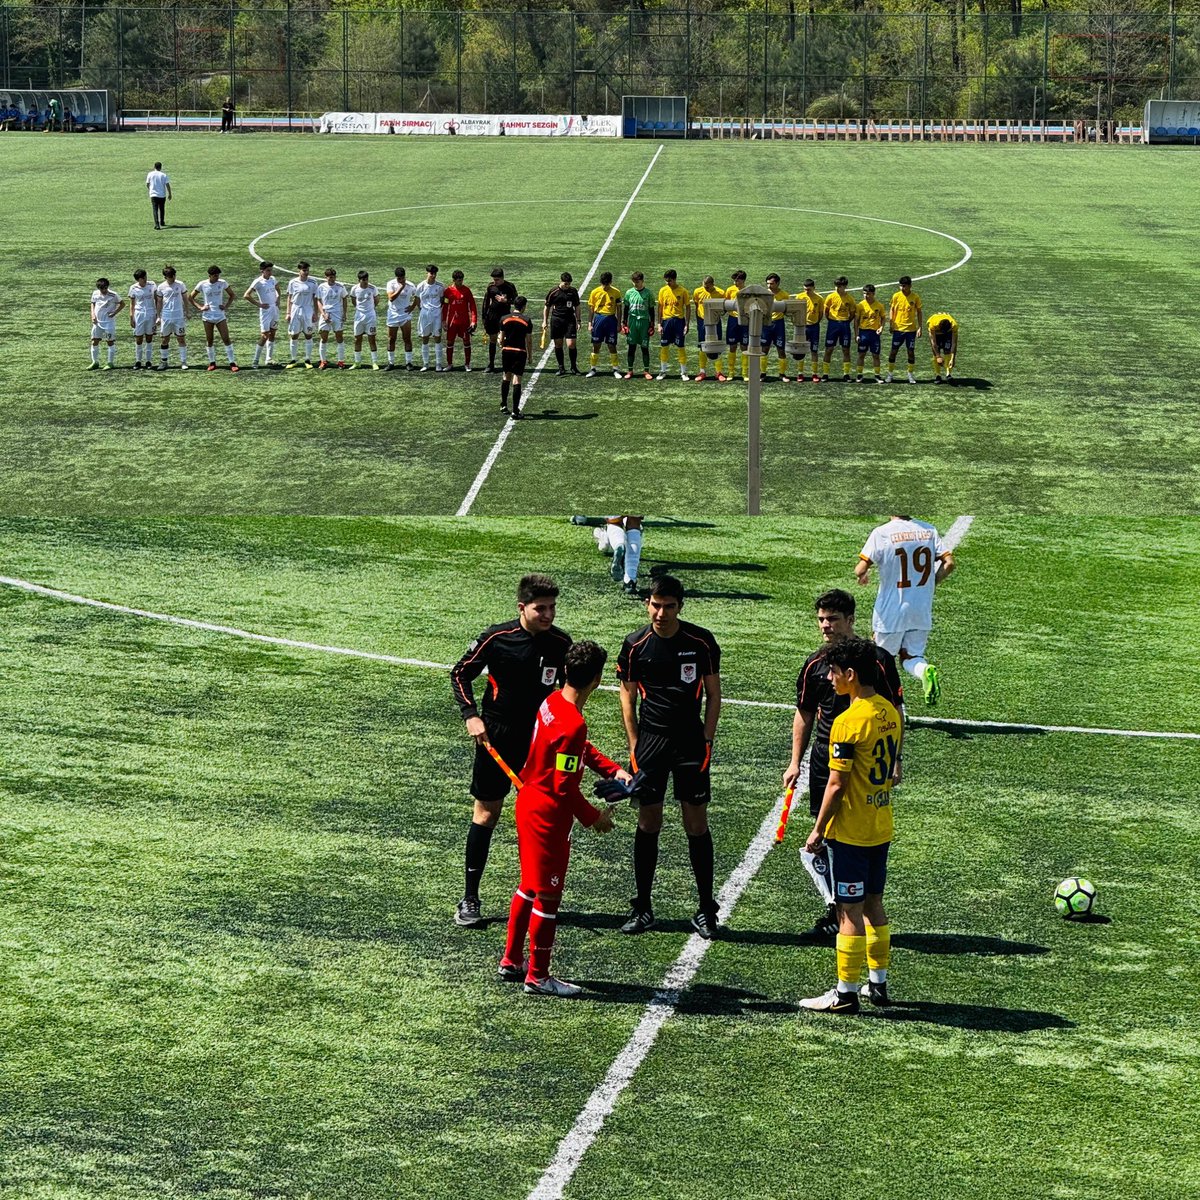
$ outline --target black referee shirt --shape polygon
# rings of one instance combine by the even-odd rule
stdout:
[[[579,292],[572,286],[557,286],[548,293],[545,302],[551,316],[561,318],[573,317],[581,302]]]
[[[451,670],[452,689],[464,720],[480,714],[486,722],[493,721],[503,725],[532,724],[542,700],[562,682],[565,652],[571,643],[570,635],[556,626],[544,633],[530,633],[515,619],[486,628],[471,644],[466,653]],[[482,702],[477,707],[473,691],[473,681],[487,669],[487,684]]]
[[[483,318],[497,320],[511,311],[511,307],[518,294],[515,285],[506,280],[490,283],[485,292],[483,306]]]
[[[682,620],[678,632],[671,638],[659,637],[650,623],[625,638],[618,660],[617,675],[621,681],[636,684],[640,696],[639,729],[668,734],[691,732],[701,720],[701,701],[705,676],[719,673],[721,650],[710,631]]]
[[[528,338],[531,334],[532,328],[532,323],[524,314],[516,313],[510,313],[501,319],[499,331],[502,348],[526,351]]]

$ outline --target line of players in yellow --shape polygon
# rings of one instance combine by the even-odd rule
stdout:
[[[834,351],[840,350],[842,381],[866,382],[866,358],[871,357],[874,383],[892,383],[899,353],[904,350],[907,382],[915,384],[915,343],[928,333],[935,383],[952,382],[960,325],[949,312],[936,312],[925,321],[921,297],[909,276],[902,276],[887,309],[876,299],[876,286],[865,284],[861,301],[849,293],[846,276],[839,276],[828,294],[819,293],[812,278],[806,279],[803,291],[793,295],[782,288],[779,275],[771,273],[763,281],[776,301],[795,302],[788,312],[778,312],[762,323],[760,371],[765,379],[771,351],[775,353],[780,382],[804,381],[806,359],[811,359],[811,382],[829,382]],[[748,380],[751,362],[748,327],[732,311],[721,320],[706,322],[705,301],[735,299],[748,280],[745,270],[733,271],[729,287],[719,287],[711,274],[690,292],[678,283],[677,272],[668,269],[655,299],[644,285],[642,272],[633,273],[630,288],[622,295],[607,272],[587,297],[592,345],[589,376],[597,374],[601,348],[607,346],[613,373],[631,379],[636,354],[640,349],[645,379],[652,378],[649,352],[656,325],[659,337],[659,381],[667,378],[673,350],[681,380],[689,380],[686,338],[694,320],[699,340],[697,382],[710,378],[710,368],[718,381]],[[618,315],[626,338],[627,370],[619,372],[615,332]],[[885,323],[892,340],[884,372],[881,356]],[[710,353],[712,341],[725,343],[726,351],[713,357]],[[857,348],[857,363],[852,365],[852,346]],[[792,323],[792,338],[787,337],[788,318]],[[822,347],[821,324],[826,325]]]

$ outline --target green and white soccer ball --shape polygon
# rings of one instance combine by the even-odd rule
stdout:
[[[1059,914],[1067,918],[1085,915],[1091,911],[1096,896],[1096,887],[1085,878],[1071,877],[1061,882],[1055,890],[1054,903]]]

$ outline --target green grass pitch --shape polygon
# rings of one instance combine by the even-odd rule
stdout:
[[[6,139],[0,201],[15,233],[6,261],[14,292],[3,319],[0,511],[51,515],[455,513],[500,432],[495,378],[338,374],[134,374],[127,324],[121,324],[120,372],[87,374],[87,302],[95,278],[104,273],[123,294],[139,264],[157,279],[169,259],[189,286],[215,261],[241,294],[252,276],[251,239],[283,268],[302,256],[350,281],[362,265],[383,285],[394,265],[462,267],[479,295],[495,262],[533,298],[533,310],[564,268],[581,282],[651,160],[653,144],[195,135]],[[945,270],[962,252],[936,230],[969,243],[974,257],[962,268],[918,284],[928,313],[945,307],[962,321],[958,388],[934,389],[925,352],[918,359],[921,387],[768,386],[763,409],[763,511],[869,512],[893,502],[917,512],[943,506],[966,512],[1184,513],[1197,509],[1200,445],[1189,388],[1200,345],[1192,310],[1195,156],[1185,149],[675,143],[667,145],[600,263],[622,283],[639,266],[654,287],[670,265],[688,287],[743,266],[755,280],[776,269],[793,292],[810,272],[825,291],[843,270],[853,285]],[[614,506],[723,514],[745,512],[746,402],[741,387],[540,377],[529,400],[531,417],[506,443],[474,503],[474,512],[504,515]],[[166,232],[154,232],[142,180],[154,158],[163,160],[176,188]],[[243,366],[257,330],[256,311],[239,302],[231,322]],[[203,363],[199,322],[192,322],[192,363]]]
[[[0,1197],[24,1200],[514,1198],[526,1197],[685,942],[691,880],[677,817],[669,812],[657,891],[660,929],[634,941],[615,933],[630,889],[630,824],[577,843],[556,963],[564,976],[590,982],[589,1001],[541,1004],[493,980],[504,929],[456,930],[469,753],[444,672],[260,644],[0,588],[5,670],[0,767],[0,1091],[5,1139]],[[797,1013],[796,999],[829,985],[834,954],[799,937],[816,907],[796,858],[804,814],[764,864],[565,1193],[572,1200],[828,1197],[1109,1200],[1198,1195],[1200,1144],[1187,1102],[1197,1088],[1195,742],[1062,733],[949,731],[919,724],[911,732],[888,895],[896,931],[892,1011],[843,1022]],[[561,581],[560,623],[615,650],[643,613],[616,593],[589,533],[560,519],[252,519],[3,521],[3,573],[105,601],[332,646],[448,664],[483,625],[508,614],[516,575],[545,568]],[[1008,518],[978,517],[938,600],[931,654],[943,672],[945,718],[1185,732],[1199,728],[1200,625],[1192,582],[1200,571],[1200,534],[1193,520]],[[726,696],[790,704],[797,665],[815,642],[811,597],[846,580],[869,520],[708,518],[650,527],[645,568],[675,568],[695,591],[685,611],[722,640]],[[791,727],[788,710],[728,706],[718,735],[713,814],[719,880],[733,871],[777,794]],[[1105,924],[1067,924],[1053,913],[1053,885],[1079,872],[1096,882]],[[484,883],[485,910],[500,915],[515,880],[515,843],[506,817]],[[587,712],[597,745],[619,750],[616,697],[600,692]]]

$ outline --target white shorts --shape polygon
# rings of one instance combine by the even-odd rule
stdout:
[[[156,318],[153,312],[136,319],[132,331],[135,337],[152,337],[155,331]]]
[[[266,309],[259,309],[259,317],[260,333],[266,333],[274,330],[278,327],[279,311],[277,307],[273,306]]]
[[[92,327],[91,337],[95,340],[115,341],[115,318],[102,321],[95,322]]]
[[[293,310],[292,315],[288,323],[288,331],[293,337],[303,333],[311,337],[313,326],[311,315],[299,310]]]
[[[873,630],[874,642],[895,657],[916,658],[924,657],[930,630],[926,629],[907,629],[909,630],[884,632],[877,630]]]
[[[442,320],[441,313],[426,313],[422,312],[419,319],[418,330],[420,338],[441,336],[442,328]]]
[[[389,328],[396,328],[412,324],[412,313],[405,313],[398,317],[394,316],[390,312],[387,317],[387,324]]]
[[[343,316],[326,313],[321,318],[319,324],[319,329],[324,332],[332,331],[337,332],[341,332],[343,327]]]
[[[171,336],[184,337],[186,330],[186,324],[184,318],[172,319],[163,318],[160,323],[160,330],[161,336],[165,339]]]
[[[201,313],[202,320],[205,324],[214,325],[218,325],[227,321],[227,314],[219,310],[214,311],[208,311]]]
[[[355,315],[353,330],[356,337],[367,335],[375,335],[377,328],[377,318],[374,312]]]

